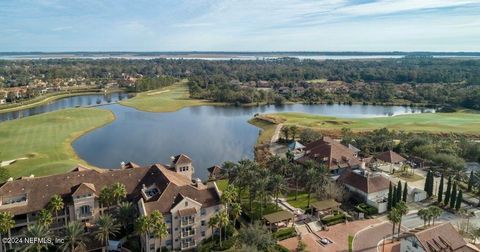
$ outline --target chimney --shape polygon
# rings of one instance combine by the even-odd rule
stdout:
[[[195,186],[198,187],[199,187],[200,184],[201,186],[202,182],[200,178],[196,178],[194,184],[195,182]]]

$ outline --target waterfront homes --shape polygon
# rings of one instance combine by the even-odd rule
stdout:
[[[107,209],[99,201],[100,190],[117,182],[124,184],[127,194],[126,199],[138,207],[139,216],[148,215],[158,209],[164,216],[169,232],[160,245],[160,240],[153,237],[141,237],[141,241],[149,251],[156,251],[161,245],[170,249],[181,250],[194,248],[201,240],[210,237],[212,233],[207,226],[208,221],[212,215],[221,210],[220,193],[215,183],[211,182],[204,184],[198,179],[192,180],[193,168],[190,157],[183,155],[175,156],[171,165],[156,164],[145,167],[140,167],[131,163],[125,164],[122,169],[112,170],[95,170],[82,167],[78,167],[67,173],[42,177],[28,177],[15,180],[11,179],[0,186],[0,211],[9,211],[14,215],[15,225],[9,232],[8,236],[17,237],[22,235],[27,226],[34,224],[39,211],[47,206],[53,195],[60,195],[63,199],[65,206],[58,214],[58,221],[54,229],[61,229],[67,223],[73,221],[80,221],[85,224],[85,228],[95,228],[95,218]]]
[[[377,208],[379,213],[384,213],[387,209],[387,203],[390,180],[385,177],[380,173],[373,173],[366,170],[362,169],[353,170],[349,169],[342,174],[338,179],[338,181],[344,184],[348,190],[361,198],[364,202],[373,207]]]
[[[305,145],[304,152],[305,154],[301,157],[297,159],[298,162],[303,163],[308,160],[313,160],[322,164],[323,164],[330,169],[331,173],[336,175],[341,173],[347,168],[359,168],[362,163],[357,154],[358,152],[356,149],[348,147],[328,137],[324,137],[321,139]]]
[[[452,224],[447,222],[415,233],[408,233],[401,239],[400,246],[400,251],[405,252],[423,252],[446,251],[460,251],[465,252],[472,251],[480,251],[478,248],[466,242],[463,238],[455,229]]]

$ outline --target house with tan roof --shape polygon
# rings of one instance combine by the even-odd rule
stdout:
[[[133,163],[125,164],[122,169],[102,170],[91,169],[79,166],[66,173],[41,177],[28,177],[15,180],[11,179],[0,185],[0,211],[8,211],[14,215],[15,226],[8,233],[8,237],[21,237],[28,226],[34,224],[38,212],[46,207],[53,195],[60,195],[64,201],[65,207],[58,214],[58,226],[54,228],[61,231],[68,222],[77,221],[83,222],[86,228],[95,229],[95,219],[107,209],[99,201],[100,191],[104,188],[118,182],[124,185],[127,192],[126,200],[131,202],[136,206],[140,216],[146,216],[157,210],[163,214],[169,231],[168,236],[161,241],[152,237],[145,237],[141,239],[148,251],[156,251],[161,247],[166,247],[173,250],[185,250],[194,248],[202,240],[208,238],[213,234],[207,225],[208,221],[214,214],[222,209],[220,198],[221,193],[214,182],[203,183],[198,179],[192,179],[193,167],[190,159],[185,155],[180,155],[169,165],[156,164],[145,167],[141,167]],[[189,168],[188,172],[185,167]]]
[[[458,252],[469,252],[480,251],[477,247],[466,242],[463,238],[457,231],[452,224],[447,222],[415,233],[408,233],[401,239],[400,246],[400,251],[405,252],[435,252],[439,251]]]
[[[340,174],[347,168],[356,168],[360,167],[361,163],[356,150],[348,147],[328,137],[324,137],[321,139],[305,145],[304,152],[305,154],[301,157],[297,159],[297,162],[304,163],[308,160],[312,160],[322,164],[330,169],[331,173],[335,175]]]

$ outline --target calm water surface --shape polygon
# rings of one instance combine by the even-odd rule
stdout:
[[[122,92],[118,92],[119,93],[99,94],[83,95],[68,97],[56,100],[46,104],[31,108],[26,109],[22,109],[17,111],[0,113],[0,122],[9,120],[18,119],[30,116],[58,110],[67,108],[82,107],[94,106],[115,103],[123,99],[128,99],[128,94]]]
[[[253,148],[260,131],[257,127],[250,125],[247,121],[257,113],[287,112],[291,111],[327,115],[346,118],[358,118],[388,116],[411,113],[421,113],[421,110],[398,106],[332,105],[305,105],[299,104],[279,106],[240,107],[210,106],[191,107],[170,113],[156,113],[144,112],[116,104],[101,107],[110,110],[116,115],[116,120],[110,124],[86,134],[74,142],[73,146],[79,156],[91,164],[99,167],[112,168],[118,168],[122,161],[126,162],[130,161],[143,165],[148,165],[154,163],[169,163],[171,156],[181,153],[189,155],[193,160],[196,171],[196,176],[204,179],[208,177],[207,167],[217,164],[222,164],[225,160],[237,161],[243,158],[253,158]]]

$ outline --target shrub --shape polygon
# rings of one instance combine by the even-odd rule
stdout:
[[[274,233],[273,234],[274,238],[275,238],[278,240],[282,240],[290,238],[296,236],[296,232],[294,228],[292,227],[288,228],[286,228],[280,229]]]
[[[372,206],[370,206],[364,203],[362,203],[358,205],[354,208],[358,211],[368,215],[373,215],[378,213],[378,209]]]
[[[326,217],[322,219],[322,221],[325,225],[329,226],[343,222],[345,222],[344,221],[346,217],[343,213],[340,213],[335,215]]]

